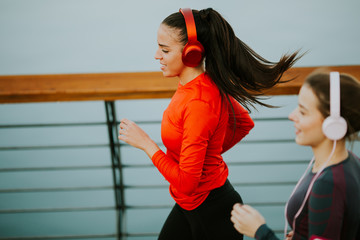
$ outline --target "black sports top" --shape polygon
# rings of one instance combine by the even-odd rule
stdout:
[[[349,152],[349,157],[345,160],[338,164],[326,167],[314,184],[308,199],[303,209],[295,222],[295,232],[292,240],[305,239],[360,239],[360,160],[356,156]],[[295,215],[300,207],[302,203],[310,183],[315,174],[309,171],[300,184],[289,201],[287,211],[287,219],[291,227]],[[273,231],[265,224],[256,231],[256,239],[277,239]]]

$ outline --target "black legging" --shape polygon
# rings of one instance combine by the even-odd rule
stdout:
[[[200,206],[193,210],[188,211],[183,209],[176,203],[163,226],[158,239],[161,240],[221,240],[243,239],[243,235],[237,232],[233,226],[232,222],[230,220],[232,207],[236,203],[242,203],[242,200],[240,196],[234,189],[228,179],[222,187],[212,190],[208,197]]]

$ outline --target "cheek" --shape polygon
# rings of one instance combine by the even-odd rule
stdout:
[[[321,126],[320,126],[316,128],[312,128],[307,131],[308,136],[310,136],[312,140],[313,139],[317,141],[324,138],[324,134],[323,134]]]
[[[325,137],[322,131],[322,122],[316,121],[311,121],[307,122],[303,122],[301,125],[301,134],[299,134],[296,138],[296,142],[301,145],[315,145],[325,139]]]
[[[321,131],[322,127],[322,124],[320,122],[316,121],[309,121],[304,124],[304,128],[306,131],[313,132],[317,132]]]
[[[183,69],[184,65],[182,61],[182,58],[180,54],[176,55],[175,55],[170,58],[168,64],[169,68],[175,71],[181,71],[179,70]]]

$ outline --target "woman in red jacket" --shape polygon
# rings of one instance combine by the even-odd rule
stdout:
[[[161,138],[167,150],[163,152],[151,138],[133,122],[127,119],[122,119],[120,124],[119,139],[142,150],[147,154],[159,171],[170,184],[170,193],[176,203],[162,229],[159,238],[168,240],[185,239],[240,239],[244,237],[234,229],[230,220],[230,212],[235,202],[242,202],[240,195],[236,192],[228,180],[228,168],[221,155],[247,135],[254,125],[245,107],[257,103],[264,105],[256,98],[265,89],[270,88],[279,83],[283,72],[290,68],[297,59],[297,53],[282,57],[278,63],[269,62],[257,54],[236,37],[231,27],[218,12],[210,8],[201,11],[185,9],[170,15],[161,24],[157,32],[158,48],[154,58],[160,61],[162,73],[166,77],[179,77],[178,88],[163,115],[161,127]]]

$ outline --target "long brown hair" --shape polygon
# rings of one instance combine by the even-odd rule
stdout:
[[[264,90],[271,88],[277,84],[283,82],[282,77],[284,72],[290,68],[303,55],[299,56],[297,51],[289,55],[283,55],[279,61],[275,63],[267,60],[258,54],[238,38],[236,36],[230,24],[216,11],[211,8],[199,11],[197,10],[192,10],[194,16],[196,27],[198,41],[201,42],[205,50],[205,69],[219,89],[222,95],[227,97],[230,95],[250,111],[249,106],[254,107],[254,103],[269,107],[271,106],[260,101],[260,97]],[[171,28],[177,29],[179,33],[179,41],[185,45],[187,41],[187,34],[185,20],[181,13],[176,12],[164,19],[162,23]]]

